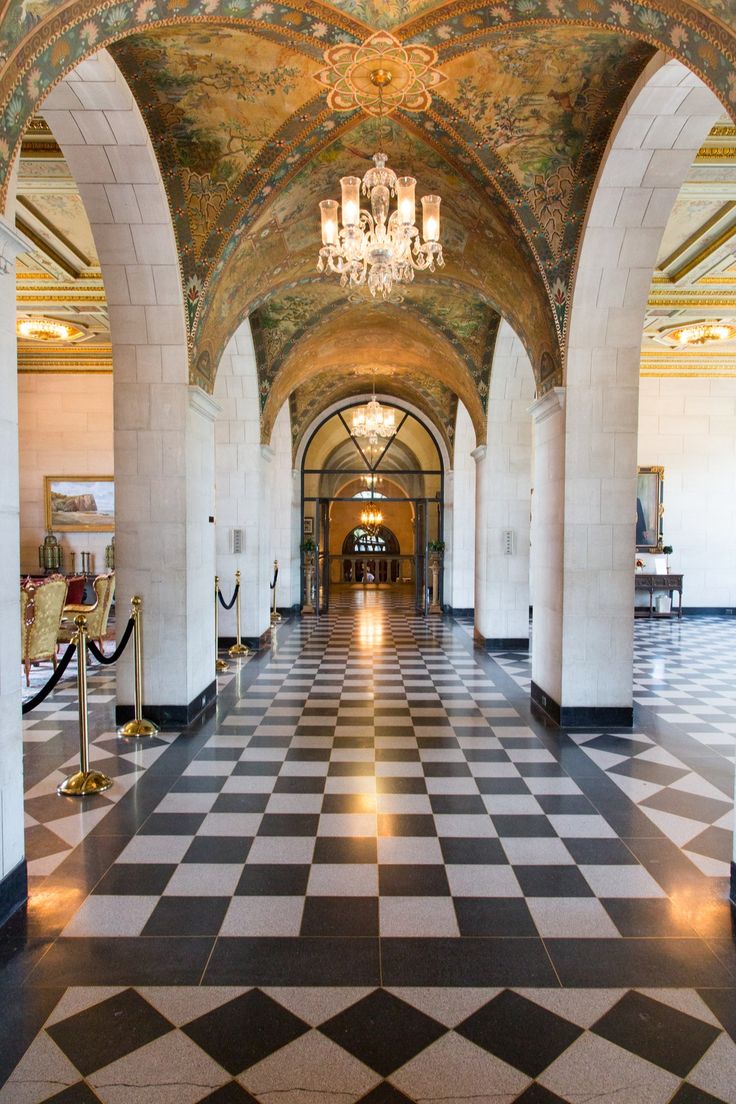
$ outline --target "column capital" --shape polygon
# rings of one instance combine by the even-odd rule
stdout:
[[[564,411],[565,405],[566,388],[562,387],[554,387],[537,399],[529,406],[528,410],[535,422],[541,422],[559,411]]]
[[[487,452],[487,446],[484,444],[482,444],[473,449],[470,454],[476,463],[478,463],[484,459],[485,459]]]
[[[25,236],[18,232],[11,222],[5,216],[0,216],[0,275],[15,275],[15,260],[18,254],[31,249],[31,244]]]
[[[200,387],[196,385],[189,385],[188,389],[189,393],[189,405],[191,409],[196,411],[211,422],[215,421],[222,408],[218,402],[209,394]]]

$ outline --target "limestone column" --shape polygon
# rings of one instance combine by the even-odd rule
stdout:
[[[476,469],[476,558],[475,637],[490,649],[529,648],[529,531],[531,480],[531,425],[528,408],[534,393],[534,379],[527,353],[511,327],[503,320],[498,332],[492,365],[488,404],[488,442],[485,454]]]
[[[22,755],[19,593],[19,499],[16,316],[15,257],[28,246],[9,221],[0,216],[0,464],[3,472],[0,481],[0,556],[3,566],[0,576],[0,923],[26,899],[27,879],[24,854],[23,768]]]

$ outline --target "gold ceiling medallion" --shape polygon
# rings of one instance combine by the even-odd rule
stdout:
[[[66,342],[76,340],[84,335],[83,329],[75,325],[46,317],[34,316],[35,317],[19,318],[16,324],[16,332],[18,337],[27,340],[43,342]]]
[[[327,103],[331,110],[341,112],[353,110],[357,107],[374,116],[390,114],[400,107],[405,111],[418,112],[427,110],[431,103],[430,89],[436,88],[447,79],[435,66],[438,59],[437,50],[424,45],[404,45],[387,31],[377,31],[361,44],[340,44],[326,50],[324,54],[327,67],[316,74],[315,79],[328,90]]]

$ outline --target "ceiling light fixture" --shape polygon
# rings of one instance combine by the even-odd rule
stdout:
[[[355,408],[352,414],[351,425],[351,436],[358,438],[367,438],[370,445],[378,445],[379,438],[388,439],[397,433],[396,416],[395,409],[383,407],[376,398],[374,383],[372,398],[366,405]]]
[[[43,317],[31,317],[17,320],[16,327],[17,336],[23,339],[48,342],[53,341],[70,341],[81,335],[83,331],[74,325]]]
[[[378,292],[384,300],[390,296],[394,284],[412,282],[415,271],[434,271],[436,265],[442,267],[444,263],[440,234],[440,195],[422,196],[422,233],[415,224],[415,198],[416,178],[409,176],[400,177],[386,164],[387,154],[378,151],[373,158],[374,168],[368,170],[362,180],[354,175],[341,178],[341,205],[334,199],[320,201],[322,242],[317,265],[318,271],[340,275],[340,286],[353,289],[365,284],[374,298]],[[383,143],[383,91],[393,79],[390,69],[379,67],[370,72],[370,81],[378,90],[380,127],[379,142]],[[361,182],[363,195],[370,198],[370,210],[360,207]],[[396,209],[390,210],[392,198],[396,198]],[[341,223],[338,227],[338,206]]]
[[[383,515],[380,511],[371,507],[361,512],[360,521],[364,528],[370,531],[375,532],[379,526],[383,524]]]
[[[721,323],[717,324],[702,323],[683,327],[672,332],[667,336],[681,346],[701,345],[733,339],[736,335],[736,326]]]

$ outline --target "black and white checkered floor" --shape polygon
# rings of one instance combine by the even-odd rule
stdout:
[[[107,672],[92,676],[94,761],[115,778],[116,787],[81,807],[53,794],[76,738],[73,689],[59,690],[45,711],[26,722],[31,903],[0,937],[0,992],[8,1021],[0,1103],[75,1102],[356,1102],[617,1102],[629,1104],[736,1102],[736,956],[726,895],[736,711],[733,683],[733,623],[713,618],[637,627],[637,725],[633,734],[548,732],[530,719],[524,658],[504,652],[496,661],[474,650],[466,632],[448,620],[417,618],[407,597],[361,590],[334,597],[329,616],[281,626],[277,647],[223,677],[217,717],[178,736],[168,733],[143,746],[120,745],[110,727],[113,685]]]

